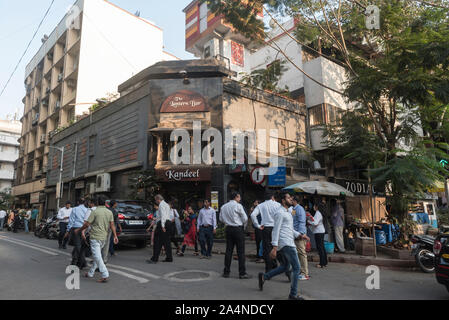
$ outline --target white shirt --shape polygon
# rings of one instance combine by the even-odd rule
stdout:
[[[277,246],[280,251],[285,246],[297,248],[296,247],[294,240],[301,235],[300,233],[294,230],[293,223],[293,218],[292,214],[288,212],[282,205],[276,215],[274,227],[272,233],[272,245]]]
[[[85,221],[87,221],[91,213],[96,210],[96,207],[91,207],[93,208],[88,208],[88,209],[85,215],[84,220]]]
[[[0,210],[0,219],[5,218],[7,214],[6,211],[2,210]]]
[[[179,218],[179,215],[176,209],[170,209],[170,219],[172,222],[175,218]]]
[[[30,220],[31,218],[31,210],[30,210],[26,212],[25,218],[26,220]]]
[[[254,210],[251,215],[251,218],[255,227],[259,229],[260,229],[261,225],[265,227],[273,227],[274,225],[274,217],[279,209],[281,205],[281,204],[277,202],[270,199],[265,201],[257,206]],[[260,213],[261,217],[261,224],[260,226],[257,220],[257,217]]]
[[[170,216],[170,212],[171,208],[170,207],[164,200],[162,200],[159,205],[157,217],[157,222],[161,221],[161,224],[162,228],[165,228],[165,224],[167,220],[170,221],[171,221]]]
[[[322,213],[321,215],[320,211],[316,211],[314,218],[313,216],[313,221],[311,221],[309,220],[311,230],[314,234],[319,233],[325,233],[325,229],[324,227]]]
[[[62,207],[59,211],[57,217],[58,220],[63,221],[61,220],[66,220],[68,223],[68,220],[72,211],[72,208],[67,209],[66,207]]]
[[[236,227],[242,226],[246,227],[248,220],[248,218],[242,205],[234,200],[232,200],[227,203],[221,207],[220,215],[219,220],[227,226],[231,226]]]

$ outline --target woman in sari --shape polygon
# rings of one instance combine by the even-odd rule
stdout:
[[[193,208],[189,206],[189,208],[183,213],[184,217],[182,222],[184,234],[184,239],[182,247],[181,252],[177,252],[178,256],[184,256],[184,253],[187,246],[194,247],[195,250],[194,255],[198,255],[198,248],[197,229],[196,224],[198,215],[194,212]]]

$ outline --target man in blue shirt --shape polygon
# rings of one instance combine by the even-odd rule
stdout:
[[[298,196],[294,196],[292,200],[293,206],[293,225],[295,231],[302,235],[307,235],[306,220],[306,213],[304,208],[300,204],[300,200]],[[306,250],[307,240],[303,238],[295,239],[295,243],[297,251],[301,266],[301,272],[298,280],[309,280],[307,254]]]
[[[201,249],[201,258],[211,259],[211,254],[213,243],[214,234],[216,233],[217,224],[216,219],[216,213],[214,209],[210,206],[210,202],[206,199],[204,202],[204,207],[200,210],[199,215],[197,221],[197,230],[199,230],[199,238]]]
[[[77,207],[73,208],[68,221],[67,232],[70,233],[70,236],[73,241],[74,247],[72,253],[72,260],[71,265],[75,265],[82,269],[86,267],[86,263],[84,250],[85,246],[82,246],[82,237],[81,233],[74,232],[79,229],[84,225],[84,221],[86,214],[88,210],[87,206],[87,202],[83,199],[77,202],[79,205]]]

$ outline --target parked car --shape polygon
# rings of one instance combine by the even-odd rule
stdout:
[[[449,232],[440,234],[436,238],[434,244],[433,251],[435,255],[435,268],[436,278],[439,283],[446,286],[449,293]]]
[[[150,218],[151,213],[146,209],[144,209],[144,202],[132,200],[115,200],[117,203],[117,207],[119,222],[123,231],[117,234],[120,242],[134,242],[138,248],[144,248],[151,237],[145,230],[150,226],[151,221]]]

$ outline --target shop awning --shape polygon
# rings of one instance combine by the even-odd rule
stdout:
[[[325,181],[305,181],[307,182],[302,182],[294,184],[283,189],[287,191],[292,190],[296,192],[302,192],[306,193],[313,194],[328,196],[343,196],[341,195],[352,197],[355,195],[345,188],[337,184]]]

